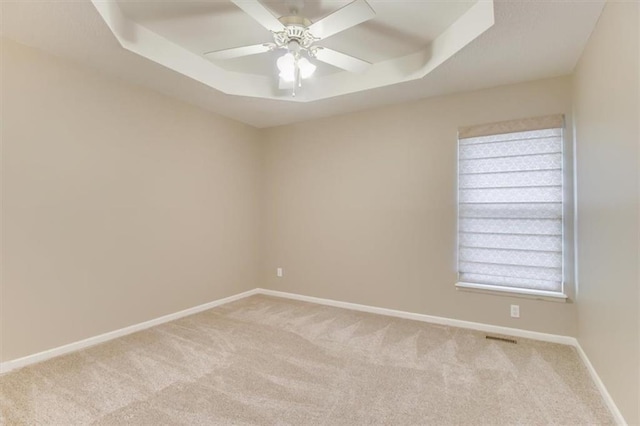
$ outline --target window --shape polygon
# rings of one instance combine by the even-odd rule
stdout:
[[[504,291],[563,298],[563,116],[550,116],[460,129],[458,151],[458,286],[485,290]]]

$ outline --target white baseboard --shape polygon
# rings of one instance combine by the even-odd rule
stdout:
[[[604,400],[618,425],[628,425],[606,388],[586,354],[579,343],[580,342],[576,339],[575,347],[582,361],[585,365],[591,376],[597,388],[600,392]]]
[[[139,331],[197,313],[259,293],[259,289],[253,289],[248,291],[217,300],[147,321],[78,341],[31,355],[16,359],[0,363],[0,374],[8,372],[20,368],[79,350]]]
[[[543,333],[513,328],[492,325],[448,318],[415,313],[390,309],[334,300],[301,295],[290,293],[259,288],[257,293],[273,296],[303,301],[342,308],[359,311],[372,313],[431,323],[475,330],[490,333],[506,335],[569,345],[575,345],[575,337]]]
[[[401,318],[486,332],[568,345],[575,347],[616,421],[620,425],[626,425],[624,418],[617,407],[577,339],[573,337],[543,333],[519,329],[453,319],[365,305],[266,289],[257,288],[251,290],[137,324],[55,348],[17,359],[0,363],[0,374],[4,373],[62,355],[82,349],[158,325],[200,312],[253,295],[259,294],[290,299],[347,309]]]

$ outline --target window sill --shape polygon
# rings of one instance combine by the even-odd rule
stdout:
[[[459,282],[456,285],[457,290],[497,295],[527,298],[557,302],[566,302],[568,298],[565,294],[557,292],[537,290],[510,288],[505,288],[497,286],[482,284]]]

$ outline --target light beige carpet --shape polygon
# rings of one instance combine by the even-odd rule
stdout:
[[[613,421],[586,370],[572,347],[519,339],[518,344],[488,341],[483,333],[263,296],[255,296],[5,375],[0,378],[0,424],[108,424],[112,425],[211,424],[249,424],[338,425],[391,424],[395,425],[454,424],[607,424]]]

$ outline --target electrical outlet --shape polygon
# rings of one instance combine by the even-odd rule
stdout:
[[[511,305],[510,308],[510,313],[512,318],[519,318],[520,316],[520,310],[519,305]]]
[[[277,278],[278,277],[283,277],[283,268],[278,267],[276,271]]]

